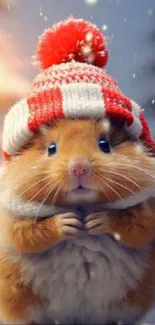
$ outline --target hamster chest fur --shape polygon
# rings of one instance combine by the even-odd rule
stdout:
[[[99,238],[82,238],[75,241],[65,241],[57,245],[47,252],[38,255],[26,256],[23,262],[23,280],[25,284],[31,283],[34,292],[41,297],[42,304],[42,308],[38,310],[32,310],[30,313],[38,323],[47,322],[55,324],[60,324],[73,323],[75,320],[81,324],[91,324],[96,323],[101,324],[116,320],[132,322],[142,316],[142,310],[126,306],[125,308],[117,308],[115,303],[121,301],[125,296],[129,290],[133,290],[143,274],[147,261],[147,251],[129,249],[124,247],[112,237],[106,235]]]

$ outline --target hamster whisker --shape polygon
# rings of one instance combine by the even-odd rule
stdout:
[[[34,162],[31,164],[27,166],[26,167],[19,176],[17,176],[16,180],[13,176],[12,178],[13,182],[14,180],[18,181],[19,180],[23,180],[23,176],[26,177],[30,169],[31,170],[33,167],[33,174],[35,174],[34,172],[38,173],[39,176],[39,174],[37,168],[34,169],[34,167],[39,167],[37,166],[43,162],[39,160],[39,161],[34,163]],[[20,171],[18,170],[17,170],[18,172]],[[18,188],[18,185],[17,186]]]
[[[129,192],[133,194],[133,195],[137,194],[129,188],[124,185],[113,180],[106,177],[105,178],[105,179],[112,183],[117,185],[125,189]]]
[[[155,173],[151,174],[149,170],[145,168],[141,168],[135,165],[133,165],[133,159],[132,161],[132,165],[131,163],[127,163],[115,162],[115,164],[113,163],[108,163],[108,167],[110,167],[114,166],[114,168],[118,170],[119,167],[121,167],[121,171],[122,173],[122,169],[127,169],[125,168],[130,167],[138,170],[153,178],[154,180],[155,178]],[[96,167],[99,168],[103,173],[103,166],[99,165],[99,166]],[[108,171],[110,170],[105,170]],[[112,170],[111,171],[112,173]]]
[[[123,197],[110,185],[105,181],[105,178],[104,180],[104,185],[105,185],[110,189],[121,199],[123,199]]]
[[[98,171],[95,171],[92,176],[92,178],[93,176],[95,180],[96,178],[99,179],[98,184],[99,188],[103,191],[104,191],[104,193],[107,199],[110,200],[110,198],[108,194],[103,186],[103,182],[105,185],[104,179],[105,178],[96,172]]]
[[[110,198],[105,189],[105,187],[104,189],[102,185],[98,184],[98,185],[101,189],[102,190],[103,190],[105,195],[108,200],[110,200]]]
[[[135,165],[131,164],[125,164],[127,163],[123,164],[119,163],[118,166],[121,166],[121,168],[131,167],[136,169],[140,171],[153,178],[154,180],[155,178],[155,174],[150,173],[148,169],[141,168]]]
[[[52,187],[52,189],[51,187],[48,191],[47,189],[48,196],[45,198],[47,199],[50,194],[56,187],[58,187],[56,191],[56,193],[55,193],[53,198],[52,199],[52,204],[54,204],[54,198],[60,186],[61,185],[58,186],[58,183],[55,183]],[[49,192],[50,189],[50,193]],[[51,183],[52,183],[52,182],[51,181]],[[50,185],[50,184],[49,183],[49,185]]]
[[[56,185],[54,186],[48,190],[48,191],[41,203],[36,213],[36,219],[37,217],[37,216],[39,213],[42,207],[46,200],[49,196],[53,190],[56,186],[58,184],[54,184]],[[49,185],[53,182],[51,181],[51,182],[47,184]]]
[[[113,174],[117,176],[121,177],[129,181],[133,184],[138,188],[141,189],[141,186],[139,185],[134,181],[130,178],[125,175],[122,174],[114,171],[109,170],[105,170],[106,173]]]
[[[62,187],[62,185],[60,184],[53,198],[52,203],[53,204],[55,204],[57,198],[60,191]]]
[[[36,219],[37,217],[37,216],[39,213],[43,205],[53,190],[57,185],[56,183],[55,186],[54,186],[48,190],[48,191],[41,203],[39,208],[36,213]],[[57,190],[54,196],[55,197],[56,195],[56,199],[58,195],[61,188],[61,185],[60,185]],[[52,204],[56,203],[55,202],[54,203],[52,199]],[[49,182],[48,185],[50,185]]]
[[[37,181],[33,183],[33,184],[20,194],[19,198],[20,198],[31,189],[35,186],[44,181],[51,178],[50,177],[49,175],[45,177],[44,177]]]
[[[25,205],[24,208],[31,202],[32,202],[35,197],[44,189],[52,183],[52,181],[51,181],[46,184],[33,195],[30,199],[29,201],[28,199],[28,203],[27,201]],[[53,191],[53,188],[52,189]]]

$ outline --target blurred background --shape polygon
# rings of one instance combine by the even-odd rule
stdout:
[[[155,136],[154,120],[155,118],[155,0],[78,0],[0,0],[0,110],[1,114],[0,119],[0,125],[2,124],[4,113],[13,102],[24,95],[28,89],[29,84],[37,72],[35,68],[31,65],[31,59],[34,54],[38,36],[42,33],[43,29],[48,27],[59,20],[66,18],[70,15],[87,19],[98,25],[103,32],[107,39],[110,56],[107,68],[108,70],[118,82],[125,94],[138,102],[145,110],[145,114],[148,120],[154,136]]]
[[[0,142],[4,115],[10,106],[25,95],[29,88],[30,83],[38,71],[31,65],[31,59],[34,54],[38,36],[42,33],[44,28],[50,27],[53,23],[72,15],[78,18],[82,18],[87,19],[98,25],[106,37],[110,54],[107,70],[113,75],[126,95],[136,101],[145,109],[144,113],[149,123],[153,135],[155,138],[155,0],[51,0],[0,0]],[[155,324],[155,312],[153,311],[147,316],[147,321],[151,324]]]

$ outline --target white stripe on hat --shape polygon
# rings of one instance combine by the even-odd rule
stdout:
[[[4,122],[3,134],[2,143],[2,150],[8,154],[9,155],[14,155],[23,145],[27,143],[33,135],[33,133],[29,130],[28,125],[28,120],[30,115],[29,108],[29,107],[26,100],[24,99],[15,104],[10,110],[5,117]]]
[[[70,117],[74,118],[79,117],[94,117],[103,118],[105,115],[105,106],[103,97],[102,88],[101,86],[96,84],[90,83],[80,82],[82,83],[73,83],[62,85],[60,87],[62,94],[63,102],[62,104],[63,110],[65,117]]]
[[[132,112],[134,119],[132,125],[128,127],[129,126],[125,126],[126,131],[130,134],[129,135],[135,139],[139,139],[142,132],[142,124],[140,120],[140,111],[141,111],[140,107],[137,103],[132,100],[130,100],[130,101],[132,105]]]
[[[131,100],[130,101],[132,105],[132,112],[139,120],[139,116],[141,111],[141,109],[140,107],[135,101]]]
[[[141,122],[139,118],[135,117],[135,115],[133,115],[134,121],[133,119],[133,123],[129,126],[125,125],[124,127],[127,133],[134,139],[138,140],[140,137],[142,130],[142,126]]]

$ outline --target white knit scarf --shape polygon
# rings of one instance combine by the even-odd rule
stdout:
[[[0,196],[0,204],[1,208],[7,209],[12,215],[16,217],[35,218],[35,217],[40,218],[49,217],[58,214],[69,212],[73,212],[78,209],[78,207],[72,206],[58,206],[50,204],[42,204],[36,201],[30,202],[20,199],[12,194],[7,191],[3,191]],[[131,195],[124,199],[109,203],[105,204],[93,205],[89,204],[88,206],[83,207],[92,212],[99,211],[106,209],[115,209],[120,210],[129,208],[134,206],[147,200],[152,197],[155,198],[155,188],[147,188],[139,192],[135,195]]]

